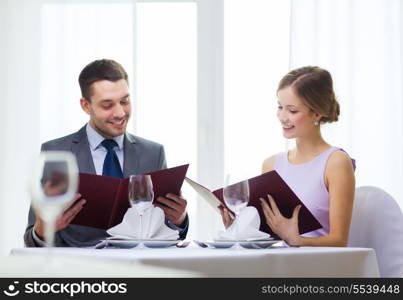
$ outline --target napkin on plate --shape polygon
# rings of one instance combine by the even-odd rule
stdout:
[[[113,237],[131,239],[149,239],[170,240],[174,240],[179,238],[178,230],[174,230],[168,227],[165,223],[165,215],[162,209],[158,207],[151,206],[144,211],[141,217],[135,208],[129,208],[125,214],[121,223],[108,229],[107,233]],[[142,227],[143,232],[140,231]]]
[[[250,240],[269,239],[271,238],[270,234],[263,232],[259,230],[260,224],[260,217],[256,208],[252,206],[248,206],[242,210],[238,216],[231,225],[224,231],[220,231],[215,239],[218,240]]]

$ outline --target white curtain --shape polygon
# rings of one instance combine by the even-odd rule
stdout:
[[[33,155],[39,153],[39,88],[40,84],[39,77],[39,42],[40,10],[39,1],[35,0],[0,1],[0,85],[1,99],[0,138],[1,142],[0,153],[1,160],[0,165],[0,254],[5,255],[12,246],[22,246],[22,234],[27,221],[27,210],[29,205],[28,188],[27,184]]]
[[[3,239],[0,243],[0,254],[7,254],[11,248],[23,246],[23,233],[25,229],[30,199],[28,191],[29,177],[32,162],[39,153],[41,142],[75,132],[88,120],[88,116],[82,111],[79,104],[80,92],[78,82],[78,74],[84,65],[95,59],[112,57],[123,64],[133,79],[133,8],[134,0],[120,1],[113,3],[107,0],[69,1],[17,0],[0,1],[0,74],[2,114],[0,135],[2,143],[0,150],[1,157],[0,180],[0,235]]]
[[[306,65],[317,65],[327,69],[332,73],[336,91],[341,107],[341,114],[339,122],[325,126],[325,137],[333,144],[343,148],[357,161],[356,177],[358,185],[372,185],[380,187],[389,192],[403,208],[402,190],[403,170],[403,149],[402,60],[402,0],[340,0],[336,1],[318,0],[292,0],[290,40],[290,69]]]

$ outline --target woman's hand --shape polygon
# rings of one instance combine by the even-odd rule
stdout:
[[[296,206],[293,211],[292,217],[288,219],[283,216],[276,205],[275,201],[271,195],[267,195],[269,200],[267,200],[260,198],[264,214],[268,225],[272,230],[275,233],[289,245],[292,246],[299,246],[300,238],[298,224],[298,216],[301,206],[301,205]]]
[[[224,225],[226,229],[230,226],[231,226],[234,220],[234,216],[229,212],[229,210],[221,205],[218,206],[218,207],[220,211]]]

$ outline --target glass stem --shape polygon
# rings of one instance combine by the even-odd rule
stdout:
[[[142,218],[142,214],[140,214],[140,231],[141,231],[140,235],[141,239],[144,239],[143,229]]]
[[[53,219],[46,222],[45,223],[45,243],[46,247],[54,247],[54,243],[55,227],[55,220]]]
[[[239,214],[237,213],[235,213],[235,218],[234,220],[235,224],[234,224],[235,226],[234,231],[235,235],[235,239],[239,239],[238,232],[238,224],[239,218],[238,220]]]

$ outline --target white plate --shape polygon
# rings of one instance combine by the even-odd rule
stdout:
[[[239,242],[240,245],[245,248],[252,249],[261,249],[268,248],[281,241],[279,240],[275,240],[271,239],[273,240],[257,241],[255,241]]]
[[[214,242],[255,242],[266,241],[270,241],[274,239],[272,237],[268,237],[266,238],[257,238],[241,239],[237,240],[233,239],[213,239]]]
[[[149,248],[164,248],[176,245],[179,241],[180,240],[168,240],[148,239],[144,240],[140,239],[120,239],[108,238],[97,245],[96,248],[116,247],[117,248],[133,248],[137,246],[141,243],[145,246]]]
[[[163,248],[177,245],[179,241],[180,240],[146,240],[148,241],[143,241],[143,243],[146,247],[153,248]]]
[[[212,248],[229,248],[233,246],[237,243],[244,248],[253,249],[259,249],[268,248],[274,244],[279,242],[279,240],[274,240],[254,241],[244,241],[222,240],[216,240],[212,241],[207,241],[203,243]]]

